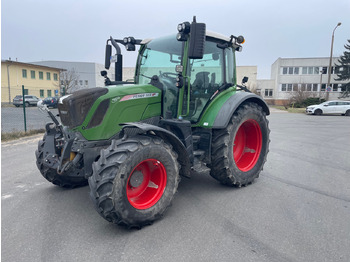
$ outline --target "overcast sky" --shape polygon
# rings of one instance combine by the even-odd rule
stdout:
[[[156,37],[173,33],[177,33],[177,24],[184,21],[192,21],[193,14],[197,16],[197,22],[205,22],[208,29],[228,36],[232,35],[243,35],[247,41],[243,46],[243,51],[237,55],[237,65],[253,65],[258,66],[258,79],[266,79],[270,77],[270,66],[279,57],[287,58],[308,57],[329,57],[332,32],[339,21],[343,24],[336,29],[333,56],[342,55],[345,50],[344,45],[350,37],[350,0],[319,1],[313,0],[267,0],[263,1],[255,0],[177,0],[173,1],[159,0],[128,1],[108,0],[61,0],[57,1],[37,0],[1,0],[1,58],[25,62],[51,60],[90,62],[104,63],[104,52],[106,39],[111,35],[115,38],[122,38],[126,36],[133,36],[140,39]],[[124,66],[135,66],[136,55],[128,53],[124,58]],[[123,55],[127,52],[123,49]]]

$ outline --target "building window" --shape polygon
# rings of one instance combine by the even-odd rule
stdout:
[[[43,80],[43,72],[39,71],[39,79],[42,80]]]
[[[51,74],[52,73],[48,72],[46,73],[47,79],[47,80],[51,80]]]
[[[281,91],[286,91],[287,89],[286,88],[287,84],[282,84],[281,87]]]
[[[27,70],[26,69],[22,69],[22,76],[23,78],[27,78]]]
[[[322,84],[321,87],[321,91],[325,91],[326,89],[326,84]]]
[[[28,95],[28,89],[24,89],[24,95]]]
[[[47,96],[50,97],[51,97],[51,90],[47,90]]]
[[[44,97],[44,90],[40,89],[40,97]]]
[[[87,87],[88,83],[88,80],[85,80],[85,84]]]
[[[33,70],[31,70],[31,79],[35,79],[35,71]]]
[[[75,86],[79,85],[78,84],[78,81],[76,79],[74,82]]]
[[[83,84],[83,80],[79,80],[79,85],[82,86]]]
[[[302,67],[302,74],[307,74],[307,72],[308,68],[306,67]]]
[[[273,95],[273,89],[265,89],[265,97],[272,97]]]
[[[318,84],[313,84],[312,87],[312,91],[318,91]]]
[[[299,74],[299,67],[283,67],[282,70],[282,74],[285,75],[294,75],[292,74],[297,75]]]
[[[54,75],[54,81],[58,81],[58,74],[56,73],[52,74]]]

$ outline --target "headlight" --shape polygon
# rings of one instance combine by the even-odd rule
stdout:
[[[179,24],[177,28],[179,32],[182,32],[186,34],[190,32],[190,23],[188,22],[184,22],[180,24]]]

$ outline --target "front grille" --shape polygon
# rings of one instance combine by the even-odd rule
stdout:
[[[58,109],[62,124],[70,128],[74,128],[82,124],[87,114],[96,100],[101,96],[106,94],[109,90],[106,88],[91,88],[89,89],[80,90],[65,98],[58,104]]]

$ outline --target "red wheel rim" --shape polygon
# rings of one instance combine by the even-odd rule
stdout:
[[[250,170],[254,167],[258,160],[261,152],[262,142],[262,135],[260,127],[258,123],[254,119],[249,119],[241,124],[238,130],[234,139],[233,154],[235,162],[237,166],[241,171],[246,172]]]
[[[128,179],[126,191],[128,200],[132,206],[138,209],[147,209],[155,205],[159,200],[162,196],[166,187],[167,178],[167,174],[165,168],[161,162],[157,160],[153,159],[147,159],[138,164],[132,171]]]

